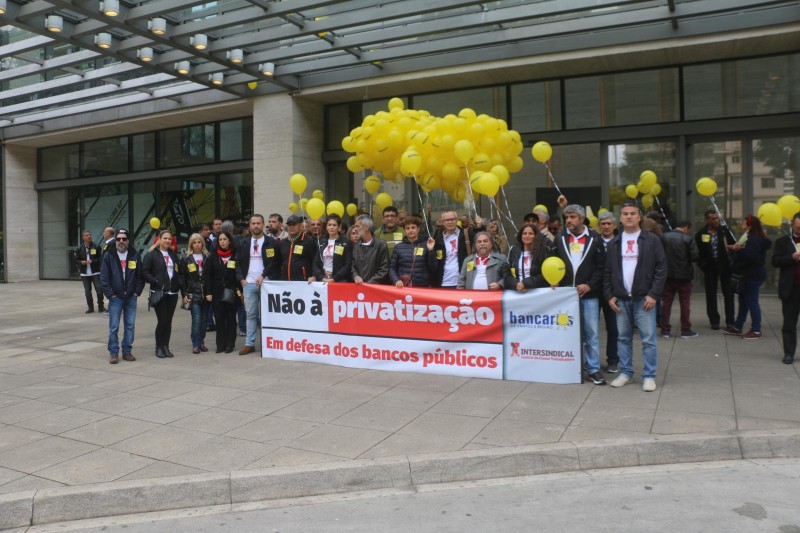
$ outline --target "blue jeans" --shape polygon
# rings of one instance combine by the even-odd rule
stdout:
[[[205,344],[204,343],[206,333],[206,318],[208,309],[210,305],[209,303],[196,296],[192,300],[190,311],[191,309],[191,340],[193,348],[197,348]]]
[[[244,287],[244,304],[246,315],[246,331],[245,346],[255,347],[257,329],[259,325],[260,305],[260,287],[253,283],[247,283]]]
[[[744,287],[744,291],[739,294],[739,311],[735,323],[735,327],[741,330],[747,318],[748,312],[750,313],[752,330],[757,333],[761,333],[761,311],[759,301],[760,287],[764,281],[746,279]]]
[[[584,298],[580,300],[580,306],[583,342],[583,350],[588,372],[590,374],[600,371],[599,337],[598,335],[599,321],[599,298],[584,299]]]
[[[657,306],[646,312],[643,308],[646,298],[637,298],[632,300],[617,300],[616,304],[622,310],[617,316],[618,340],[618,349],[620,373],[632,378],[634,374],[632,358],[633,330],[634,323],[639,331],[643,346],[643,365],[642,378],[655,378],[658,362],[658,357],[656,333],[656,310]]]
[[[108,348],[110,356],[114,357],[119,355],[119,345],[118,334],[120,323],[120,318],[124,315],[124,330],[122,342],[122,354],[128,354],[132,353],[132,345],[134,341],[135,324],[138,296],[132,296],[126,299],[117,296],[112,298],[108,301],[109,323]]]

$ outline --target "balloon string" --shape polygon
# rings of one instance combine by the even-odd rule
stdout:
[[[734,242],[736,242],[736,237],[732,230],[727,223],[725,219],[721,213],[716,203],[714,196],[712,194],[709,198],[720,220],[721,224],[723,224],[727,230],[729,235]]]
[[[465,188],[465,200],[464,205],[468,216],[474,220],[478,217],[474,196],[472,194],[469,169],[467,164],[465,164],[465,170],[467,178],[467,182]],[[474,215],[472,218],[472,214],[469,212],[470,204],[471,203]]]
[[[513,220],[506,214],[502,212],[496,204],[494,205],[497,209],[498,213],[505,217],[510,223],[514,229],[516,233],[518,230]],[[490,197],[488,197],[491,203],[495,203],[494,198]]]
[[[653,195],[655,200],[658,205],[660,211],[663,216],[669,230],[669,232],[673,230],[666,214],[660,203],[659,199],[657,195]]]
[[[548,175],[552,182],[560,197],[561,196],[563,195],[556,181],[547,164],[547,162],[543,162],[543,164],[546,170]]]
[[[504,202],[506,208],[507,216],[511,222],[512,226],[514,229],[515,233],[518,231],[516,226],[514,222],[513,221],[513,215],[510,209],[504,187],[501,187],[501,190]],[[498,212],[500,211],[498,208]]]
[[[432,236],[431,231],[426,212],[426,206],[423,202],[422,196],[420,190],[421,192],[421,187],[416,180],[416,175],[412,174],[415,181],[415,185],[420,203],[424,221],[429,236]]]

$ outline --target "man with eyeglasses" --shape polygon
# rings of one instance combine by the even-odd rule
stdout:
[[[405,235],[403,227],[398,225],[398,211],[396,207],[392,206],[388,206],[383,209],[382,215],[383,219],[383,225],[374,232],[374,236],[386,242],[389,260],[396,245],[403,241]]]
[[[467,238],[464,231],[457,227],[458,216],[455,211],[447,211],[442,214],[441,218],[443,229],[436,237],[436,250],[439,267],[435,285],[444,288],[457,288],[461,267],[466,257],[472,253],[471,243]]]
[[[731,273],[731,265],[726,246],[736,244],[735,240],[729,229],[725,226],[721,226],[719,214],[714,209],[705,211],[705,225],[695,235],[695,241],[698,252],[698,265],[703,272],[707,314],[712,330],[719,330],[721,317],[718,310],[717,299],[718,286],[720,286],[723,294],[726,327],[734,325],[734,296],[730,285]]]
[[[119,229],[116,233],[114,249],[110,248],[102,255],[100,281],[102,290],[108,301],[109,324],[108,347],[110,357],[109,364],[117,364],[119,360],[119,344],[118,333],[121,319],[124,315],[124,330],[122,342],[122,358],[127,361],[135,361],[132,349],[134,338],[136,313],[138,299],[144,288],[145,282],[140,273],[141,258],[136,249],[129,247],[129,232],[125,229]]]
[[[281,259],[277,244],[273,238],[264,234],[264,217],[259,214],[252,214],[249,223],[250,237],[246,238],[239,249],[237,262],[235,266],[237,278],[242,285],[244,297],[244,304],[246,315],[246,327],[245,346],[239,351],[239,355],[245,355],[256,351],[256,335],[259,326],[260,308],[260,285],[266,279],[279,280]]]

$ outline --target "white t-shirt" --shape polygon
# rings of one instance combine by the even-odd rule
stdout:
[[[262,249],[265,238],[263,235],[260,239],[252,238],[249,249],[250,259],[248,271],[246,278],[246,283],[255,283],[258,277],[262,275],[264,269],[264,265],[262,255]]]
[[[573,276],[577,271],[582,261],[584,252],[588,242],[588,229],[584,226],[583,232],[577,236],[570,233],[567,236],[567,242],[570,260],[572,266]]]
[[[328,243],[323,251],[322,257],[323,261],[323,268],[325,272],[333,272],[333,260],[336,243],[336,239],[328,239]]]
[[[199,271],[202,275],[204,264],[204,258],[202,254],[192,254],[192,256],[198,266]]]
[[[166,266],[168,276],[170,280],[174,277],[174,262],[172,261],[168,252],[162,250],[161,253],[164,259]]]
[[[445,249],[445,262],[442,282],[442,286],[452,287],[458,285],[460,265],[458,263],[458,242],[459,230],[457,229],[452,235],[444,235],[443,238]]]
[[[639,254],[638,241],[641,231],[633,233],[622,232],[621,237],[621,247],[623,283],[628,296],[632,296],[632,289],[635,271],[638,261]]]
[[[127,260],[128,252],[119,252],[118,250],[118,254],[121,266],[123,277],[123,281],[125,278],[127,267]]]
[[[518,280],[522,282],[525,278],[530,277],[531,267],[531,252],[524,251],[521,255],[519,260],[518,269]]]
[[[99,274],[99,268],[97,272],[93,272],[92,267],[91,257],[90,257],[92,249],[84,245],[86,253],[86,262],[87,260],[86,269],[86,273],[80,275],[83,277],[87,277]]]
[[[488,258],[486,258],[486,261],[481,261],[479,257],[475,257],[475,275],[472,288],[474,290],[488,290],[489,288],[486,272],[488,264]]]

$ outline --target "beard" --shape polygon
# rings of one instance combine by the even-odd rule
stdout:
[[[123,253],[127,251],[128,249],[128,243],[126,242],[117,242],[116,244],[116,248],[118,252],[122,252]]]

